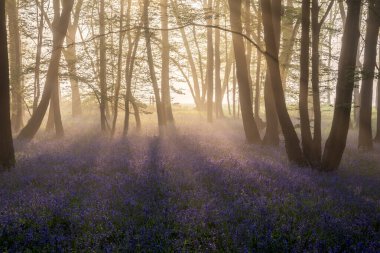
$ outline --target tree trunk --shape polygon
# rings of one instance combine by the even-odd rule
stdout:
[[[106,105],[107,103],[107,70],[106,47],[106,43],[105,36],[100,36],[99,49],[99,69],[100,91],[100,113],[101,129],[103,132],[107,131]],[[100,0],[99,19],[99,34],[105,34],[105,0]]]
[[[122,76],[123,51],[124,33],[119,33],[118,50],[117,76],[116,83],[114,96],[113,115],[112,125],[111,129],[111,133],[112,137],[115,134],[117,117],[118,117],[119,99],[121,86]],[[119,28],[120,32],[124,27],[123,25],[124,17],[124,12],[125,0],[120,0],[120,13],[119,24]],[[127,24],[129,21],[129,16],[127,16]],[[129,10],[130,6],[128,6]],[[126,14],[129,15],[129,13]]]
[[[187,56],[191,71],[192,78],[194,83],[194,91],[196,99],[194,102],[195,102],[197,109],[201,110],[203,106],[202,104],[200,90],[200,85],[197,71],[194,59],[191,51],[189,42],[186,35],[184,27],[179,29],[181,34],[181,35],[186,51]],[[178,11],[176,8],[178,6],[177,1],[170,0],[173,6],[173,12],[179,26],[183,25],[180,19]]]
[[[286,107],[285,97],[281,79],[278,55],[276,52],[278,52],[275,35],[272,16],[272,7],[270,2],[266,0],[261,0],[264,29],[264,38],[267,50],[266,58],[268,67],[270,71],[272,89],[278,114],[280,124],[285,140],[285,145],[289,160],[294,163],[300,166],[305,166],[305,160],[302,151],[300,147],[299,140]]]
[[[363,75],[361,91],[361,96],[359,128],[359,148],[366,150],[373,148],[372,131],[372,112],[373,84],[375,72],[377,49],[378,38],[379,34],[379,19],[377,15],[380,13],[380,0],[369,0],[368,12],[367,27],[365,42],[365,46],[363,70]]]
[[[40,71],[41,59],[42,49],[43,39],[44,23],[43,10],[39,16],[38,12],[39,8],[37,6],[37,17],[38,31],[37,44],[37,48],[35,64],[34,79],[35,77],[34,84],[34,88],[33,109],[33,114],[36,111],[40,97]],[[44,5],[44,1],[42,0],[40,4],[42,9]],[[38,0],[34,0],[36,1],[36,5],[39,5]]]
[[[12,89],[12,125],[15,132],[18,132],[21,128],[23,124],[23,98],[22,75],[22,61],[21,42],[18,10],[17,1],[13,0],[6,0],[6,4],[9,23],[9,47],[10,55],[9,53],[10,73],[10,82]]]
[[[151,34],[149,28],[149,9],[150,1],[148,0],[144,0],[143,20],[145,28],[144,32],[146,43],[147,55],[149,68],[150,76],[152,83],[155,97],[157,114],[158,122],[160,133],[161,134],[163,130],[162,127],[166,124],[160,95],[158,83],[156,75],[153,57],[151,42]]]
[[[261,93],[261,76],[262,54],[259,49],[256,50],[257,56],[257,66],[256,71],[255,90],[255,115],[256,121],[260,123],[261,126],[262,122],[262,121],[260,117],[260,109],[261,101],[260,103]],[[257,36],[260,37],[262,32],[262,25],[261,14],[259,11],[257,14]]]
[[[236,63],[234,63],[233,66],[233,81],[232,79],[233,83],[232,92],[233,94],[232,95],[233,99],[232,97],[233,103],[232,101],[233,106],[232,104],[233,110],[233,118],[236,119],[236,92],[237,88],[236,71]]]
[[[53,49],[51,59],[49,65],[46,79],[46,83],[44,89],[41,100],[35,112],[24,128],[19,134],[18,139],[32,139],[39,129],[41,124],[44,117],[54,90],[56,87],[56,78],[58,78],[59,67],[59,63],[61,58],[63,42],[66,34],[70,19],[70,16],[74,1],[72,0],[67,0],[62,2],[62,10],[61,15],[54,19],[53,24]]]
[[[318,0],[312,0],[312,11],[311,9],[312,17],[312,88],[314,120],[314,126],[313,149],[313,155],[311,163],[315,166],[319,167],[322,156],[322,145],[321,114],[320,91],[320,51],[319,53],[320,45],[320,35],[322,26],[329,13],[330,12],[334,2],[331,1],[326,10],[321,21],[319,21],[319,16],[320,8]]]
[[[214,100],[213,102],[214,94],[214,55],[213,36],[213,32],[212,28],[207,28],[207,70],[206,74],[207,90],[207,118],[208,122],[212,122],[213,120],[213,106]],[[206,15],[207,25],[210,26],[213,24],[213,0],[204,0],[205,9]]]
[[[169,20],[168,11],[168,0],[161,0],[160,8],[161,10],[161,25],[162,31],[161,29],[162,41],[162,58],[161,81],[162,95],[163,113],[165,114],[165,118],[167,122],[173,124],[174,120],[171,103],[170,86],[170,78],[169,74],[170,66],[170,50],[169,37],[168,24]]]
[[[355,80],[354,78],[355,74],[356,58],[360,32],[359,28],[360,10],[361,0],[347,0],[348,10],[344,31],[342,47],[339,64],[337,89],[336,92],[336,99],[333,119],[331,131],[326,143],[322,161],[322,170],[329,171],[337,169],[341,161],[344,150],[346,145],[346,141],[349,127],[351,110],[352,96]]]
[[[235,32],[237,32],[232,34],[233,40],[236,63],[236,73],[239,89],[239,93],[240,103],[242,114],[243,124],[246,137],[248,143],[261,143],[260,135],[253,115],[252,99],[251,101],[249,82],[249,76],[247,62],[245,55],[245,49],[244,42],[242,37],[235,33],[242,33],[243,28],[242,27],[241,14],[242,4],[242,0],[229,0],[230,12],[231,29]]]
[[[267,125],[265,135],[263,141],[265,145],[279,146],[279,132],[278,117],[272,89],[272,83],[271,74],[269,68],[267,68],[266,78],[264,90],[264,94],[266,114],[266,121]],[[278,56],[279,52],[281,33],[281,0],[272,0],[272,13],[273,11],[272,20],[276,47],[273,53]]]
[[[219,29],[215,29],[215,107],[216,117],[219,118],[223,117],[223,108],[222,104],[223,100],[222,91],[221,70],[221,59],[220,50],[221,44],[220,40],[221,36],[221,33]],[[221,7],[220,9],[221,1],[222,0],[217,0],[216,7],[217,5],[216,10],[215,25],[218,26],[220,25],[220,18],[219,18]]]
[[[136,33],[135,39],[133,43],[132,42],[131,34],[129,30],[128,33],[128,38],[129,50],[127,55],[126,70],[126,84],[125,107],[125,112],[124,125],[123,134],[124,138],[127,134],[129,129],[130,104],[130,103],[134,102],[134,99],[132,93],[132,80],[136,56],[139,43],[141,35],[141,30],[138,30]],[[127,28],[131,27],[130,26],[130,23],[128,21]],[[137,109],[135,112],[135,117],[136,115],[136,111],[138,112],[138,107],[136,107]],[[131,2],[130,0],[129,0],[129,7]]]
[[[302,145],[303,150],[305,157],[308,161],[312,161],[313,152],[312,148],[313,144],[312,135],[310,125],[310,121],[308,104],[309,92],[309,86],[310,48],[310,0],[304,0],[302,3],[302,26],[301,45],[300,68],[300,89],[299,100],[300,122]]]
[[[0,67],[1,65],[0,72],[0,168],[9,168],[14,166],[15,162],[14,148],[13,146],[12,131],[10,115],[10,88],[8,55],[7,40],[6,18],[5,9],[5,1],[1,1],[0,4]]]
[[[378,78],[377,83],[377,122],[376,137],[374,139],[375,142],[379,143],[380,141],[380,78]],[[378,62],[380,65],[380,48],[379,46],[378,58]]]

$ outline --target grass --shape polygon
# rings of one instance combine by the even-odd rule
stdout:
[[[0,252],[66,252],[70,251],[101,252],[237,252],[378,252],[380,248],[380,147],[376,146],[373,152],[357,152],[354,132],[350,133],[347,150],[340,169],[332,173],[320,173],[311,169],[294,167],[288,164],[283,148],[273,148],[245,144],[241,122],[230,120],[219,120],[213,125],[206,124],[202,114],[191,112],[184,108],[177,108],[176,117],[177,131],[160,138],[156,136],[155,120],[152,115],[145,116],[143,129],[140,133],[132,132],[127,139],[116,138],[111,139],[96,132],[97,122],[91,117],[67,122],[65,139],[56,140],[41,133],[36,140],[30,143],[16,143],[18,164],[16,168],[0,175]]]

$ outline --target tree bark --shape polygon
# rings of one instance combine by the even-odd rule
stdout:
[[[380,24],[378,16],[380,13],[380,0],[370,0],[368,4],[368,11],[367,28],[365,42],[365,47],[363,69],[363,76],[361,90],[361,102],[360,106],[359,135],[359,141],[358,145],[360,149],[368,150],[373,148],[372,131],[372,105],[373,89],[373,85],[377,55],[377,47],[379,32],[379,24]]]
[[[251,101],[249,82],[249,76],[247,62],[245,55],[245,47],[243,37],[235,33],[232,36],[233,40],[236,63],[236,73],[239,89],[239,95],[242,114],[243,124],[247,142],[250,143],[261,143],[260,135],[253,115],[252,99]],[[242,33],[243,28],[242,27],[241,14],[242,4],[242,0],[229,0],[230,11],[230,15],[231,27],[233,31],[238,33]]]
[[[146,44],[148,61],[150,76],[152,83],[155,97],[157,114],[158,122],[160,133],[161,134],[163,130],[162,126],[163,127],[166,124],[164,116],[163,108],[160,95],[158,83],[156,75],[153,56],[151,42],[151,34],[149,28],[149,9],[150,1],[148,0],[144,0],[143,20],[145,28],[144,32]]]
[[[331,131],[326,143],[322,161],[322,170],[329,171],[337,169],[341,161],[344,150],[346,145],[346,141],[349,127],[350,119],[352,96],[355,80],[354,81],[357,51],[360,33],[359,29],[361,0],[347,0],[348,9],[343,38],[341,53],[339,62],[338,81],[336,91],[336,99],[333,119]]]
[[[0,72],[0,168],[9,168],[15,166],[15,160],[14,149],[13,145],[10,109],[10,93],[9,66],[8,59],[7,36],[6,22],[5,5],[5,1],[1,1],[0,4],[0,67],[1,65]]]
[[[272,7],[270,1],[264,0],[260,0],[262,8],[263,21],[264,27],[264,38],[267,50],[266,58],[268,67],[270,71],[271,81],[271,85],[281,128],[284,135],[287,154],[290,161],[300,166],[304,166],[306,163],[300,146],[298,137],[286,107],[285,97],[281,79],[278,55],[276,52],[278,52],[275,35],[272,16]]]
[[[272,89],[272,83],[271,74],[269,68],[267,68],[265,85],[264,90],[264,98],[266,114],[266,130],[263,142],[266,145],[279,146],[279,128],[278,117]],[[275,50],[273,53],[278,56],[279,52],[281,33],[281,0],[271,0],[272,4],[272,21],[276,45]]]
[[[207,70],[206,74],[207,92],[207,118],[208,122],[212,122],[213,120],[213,108],[214,100],[213,102],[214,94],[214,61],[215,63],[214,56],[213,36],[213,32],[212,28],[207,28]],[[213,24],[213,0],[204,0],[204,1],[206,16],[207,25],[210,26]]]
[[[100,36],[99,49],[99,70],[100,92],[100,113],[101,129],[103,132],[107,131],[106,105],[107,103],[107,74],[106,43],[105,36]],[[100,0],[99,5],[100,3],[99,16],[99,34],[105,34],[105,0]]]
[[[374,139],[375,142],[378,143],[380,142],[380,78],[378,78],[377,83],[377,120],[376,135]],[[379,46],[378,57],[378,64],[380,64],[380,48]]]
[[[51,59],[49,65],[46,79],[46,83],[44,89],[41,100],[35,112],[30,119],[25,127],[23,128],[18,137],[18,139],[24,139],[28,140],[32,139],[39,129],[41,124],[44,117],[54,90],[57,83],[56,80],[58,77],[59,67],[59,63],[61,58],[63,42],[66,34],[70,19],[70,16],[74,1],[72,0],[67,0],[62,2],[62,10],[61,14],[58,18],[54,20],[53,25],[53,49]]]
[[[168,11],[168,0],[161,0],[160,8],[161,10],[161,25],[162,31],[161,29],[162,41],[162,58],[161,81],[161,86],[163,110],[167,122],[173,124],[174,120],[171,103],[170,86],[170,78],[169,74],[170,68],[170,50],[169,37],[168,24],[169,20]]]
[[[301,45],[300,68],[300,87],[299,102],[300,122],[301,134],[302,146],[305,158],[309,161],[311,161],[313,156],[312,143],[312,135],[310,125],[310,121],[308,104],[309,92],[309,83],[310,51],[310,0],[302,0],[302,26]]]
[[[221,33],[219,29],[215,29],[215,107],[216,117],[219,118],[223,117],[223,108],[222,104],[223,100],[222,90],[221,71],[221,57],[220,53],[221,41]],[[216,0],[216,10],[215,25],[218,26],[220,25],[220,18],[219,18],[221,7],[221,0]]]
[[[6,4],[8,17],[9,35],[9,47],[10,55],[9,53],[10,73],[10,82],[12,89],[12,125],[15,132],[18,132],[21,128],[23,124],[23,102],[22,67],[22,62],[21,41],[18,10],[17,1],[13,0],[6,0]]]

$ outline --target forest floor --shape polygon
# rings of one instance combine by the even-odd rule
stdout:
[[[155,125],[144,127],[140,133],[132,133],[127,139],[117,138],[111,139],[96,132],[97,122],[86,125],[79,120],[67,124],[66,137],[59,140],[40,134],[37,139],[29,143],[16,142],[17,167],[0,175],[0,251],[67,252],[71,251],[128,252],[208,252],[212,251],[227,252],[380,252],[380,145],[370,152],[357,152],[355,134],[351,132],[341,168],[336,172],[322,173],[306,168],[300,168],[289,165],[283,148],[273,148],[245,144],[241,123],[231,120],[219,120],[211,125],[199,120],[201,116],[196,113],[176,115],[177,130],[159,138],[155,136]]]

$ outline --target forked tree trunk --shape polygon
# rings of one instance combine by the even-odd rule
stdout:
[[[184,28],[179,28],[180,31],[184,46],[185,46],[186,53],[188,62],[190,66],[192,79],[193,79],[194,87],[195,101],[194,101],[198,110],[202,109],[203,105],[202,98],[201,100],[200,84],[198,76],[197,68],[196,67],[194,57],[193,57],[189,42]],[[178,9],[177,10],[178,5],[177,0],[171,0],[171,5],[172,3],[174,15],[179,26],[182,26],[183,24],[179,16]]]
[[[231,28],[235,33],[232,34],[233,40],[236,63],[236,73],[239,89],[239,94],[243,123],[246,139],[248,143],[260,143],[261,141],[259,131],[256,124],[253,114],[252,99],[251,101],[249,82],[249,76],[247,62],[245,54],[245,47],[243,37],[236,33],[242,33],[242,23],[241,18],[242,0],[229,0]]]
[[[0,72],[0,169],[13,167],[15,163],[14,149],[13,144],[11,124],[10,113],[10,91],[9,84],[10,86],[9,73],[8,53],[7,44],[7,33],[6,24],[5,5],[5,1],[1,1],[0,4],[0,67],[1,65]]]
[[[322,161],[322,170],[329,171],[337,169],[341,161],[343,153],[345,149],[350,120],[352,98],[355,80],[355,71],[357,51],[360,33],[359,27],[360,11],[361,0],[347,0],[348,9],[344,32],[341,53],[339,62],[338,79],[336,91],[336,99],[333,119],[331,131],[326,143]]]
[[[57,83],[55,78],[58,78],[59,66],[60,58],[61,60],[63,42],[66,35],[67,29],[69,24],[71,11],[73,6],[74,0],[66,0],[62,2],[62,10],[61,14],[58,18],[54,20],[53,25],[53,49],[51,59],[49,65],[46,79],[46,83],[44,89],[41,100],[35,112],[24,128],[19,134],[18,139],[32,139],[39,129],[43,119],[45,115],[52,95]]]
[[[272,88],[281,128],[284,135],[287,154],[290,161],[300,166],[304,166],[306,163],[302,152],[297,134],[293,125],[287,109],[284,92],[281,79],[278,55],[274,52],[278,52],[273,25],[272,12],[272,7],[270,1],[265,0],[261,0],[264,29],[264,38],[267,50],[266,58],[268,67],[270,71],[271,83]]]

